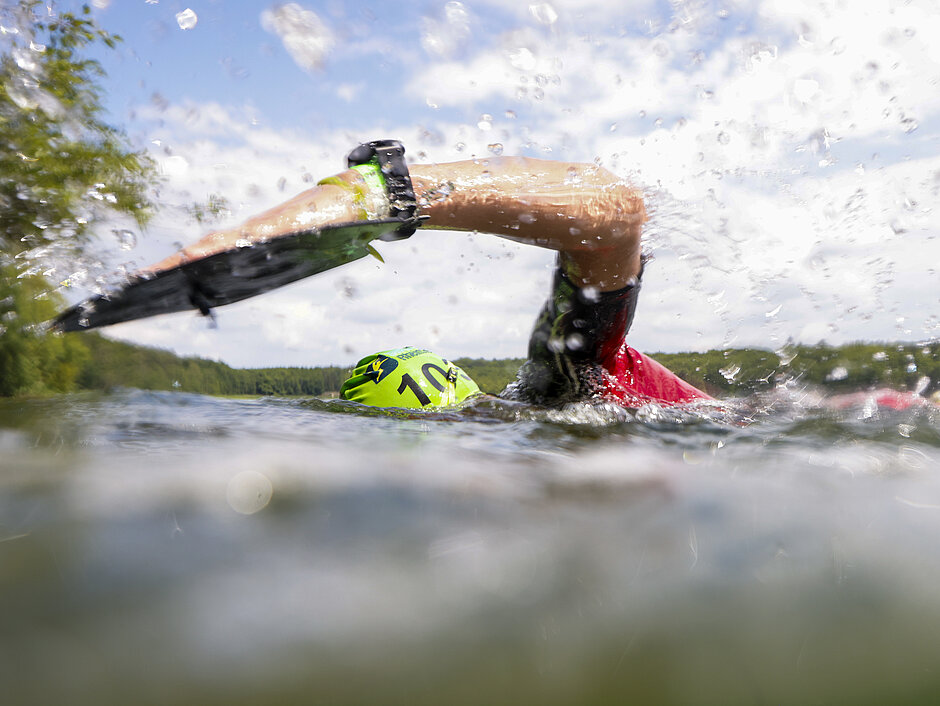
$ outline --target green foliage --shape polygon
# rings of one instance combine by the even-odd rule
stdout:
[[[192,357],[181,358],[170,352],[113,341],[90,332],[81,335],[92,355],[80,374],[79,383],[85,389],[108,389],[116,387],[130,387],[149,390],[176,390],[203,394],[226,395],[318,396],[339,390],[342,383],[350,373],[349,369],[337,367],[315,368],[287,368],[235,369],[223,363]]]
[[[515,380],[517,372],[525,361],[521,359],[512,359],[494,360],[462,358],[452,361],[465,371],[477,384],[482,391],[489,394],[498,395],[511,382]]]
[[[916,389],[921,378],[928,377],[933,381],[931,390],[940,384],[940,344],[851,344],[836,348],[825,346],[790,346],[784,359],[789,363],[784,365],[779,354],[759,349],[733,349],[701,353],[659,354],[653,356],[688,381],[718,396],[743,395],[770,388],[783,379],[793,379],[835,391],[856,390],[882,385],[902,389]],[[351,371],[344,367],[234,369],[223,363],[196,358],[181,358],[169,352],[112,341],[92,332],[79,334],[91,354],[84,358],[77,382],[85,389],[107,389],[119,386],[153,390],[173,390],[220,395],[324,396],[336,393]],[[515,377],[523,359],[490,360],[462,358],[453,360],[475,380],[483,391],[498,395]]]
[[[0,396],[70,391],[75,389],[79,371],[90,362],[88,350],[77,335],[44,335],[38,327],[40,323],[51,318],[62,305],[61,298],[50,294],[44,279],[34,276],[15,277],[12,266],[0,267]]]
[[[780,380],[791,379],[836,391],[858,390],[878,386],[909,390],[917,389],[925,377],[930,390],[936,389],[940,383],[940,348],[939,344],[856,343],[834,348],[821,343],[814,346],[789,345],[780,353],[757,349],[711,350],[703,353],[657,354],[652,356],[687,381],[713,394],[743,394],[771,388]]]
[[[71,390],[85,350],[78,338],[46,335],[38,324],[52,317],[63,302],[47,293],[50,288],[41,273],[53,273],[55,263],[72,262],[81,255],[100,219],[121,214],[144,224],[152,209],[146,192],[155,178],[154,164],[144,153],[131,150],[123,133],[103,121],[99,80],[104,76],[100,64],[81,55],[88,46],[99,42],[112,48],[119,39],[96,26],[86,5],[80,13],[55,14],[55,5],[34,0],[0,3],[0,102],[0,336],[0,395]]]
[[[97,82],[105,75],[98,62],[82,57],[81,50],[98,41],[112,48],[119,39],[96,27],[85,6],[81,15],[67,13],[50,17],[45,5],[33,0],[21,0],[15,6],[3,8],[0,18],[4,26],[17,31],[4,34],[3,54],[0,58],[0,238],[4,252],[15,255],[50,245],[77,251],[87,240],[98,217],[114,212],[128,214],[142,224],[151,213],[147,190],[156,173],[150,158],[129,148],[125,135],[102,120],[101,90]]]

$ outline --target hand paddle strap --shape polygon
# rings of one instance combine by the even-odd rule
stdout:
[[[407,166],[404,159],[405,149],[398,140],[379,140],[361,144],[351,151],[347,157],[347,167],[352,168],[364,165],[375,165],[379,170],[384,181],[384,187],[389,199],[390,210],[389,217],[404,221],[403,225],[398,229],[381,237],[382,240],[398,240],[410,237],[420,224],[420,220],[416,220],[417,202]]]

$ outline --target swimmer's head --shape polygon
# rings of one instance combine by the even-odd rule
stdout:
[[[409,408],[442,407],[458,404],[468,397],[480,393],[479,388],[469,376],[457,366],[424,349],[405,347],[399,349],[384,351],[368,356],[359,361],[351,377],[343,383],[340,393],[341,398],[376,407],[399,407]]]

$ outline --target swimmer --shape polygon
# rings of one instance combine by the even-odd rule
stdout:
[[[402,177],[386,179],[365,145],[365,162],[324,180],[315,187],[235,227],[210,233],[197,243],[145,270],[151,274],[234,247],[236,243],[258,242],[295,231],[332,223],[381,218],[415,212],[425,218],[420,230],[438,229],[476,231],[558,252],[552,288],[529,340],[528,360],[516,381],[503,395],[546,405],[599,397],[635,407],[649,401],[676,403],[711,398],[625,343],[633,319],[642,278],[641,230],[646,217],[642,191],[597,165],[505,157],[428,165],[405,165],[400,153],[394,167]],[[377,406],[426,407],[458,402],[480,391],[456,366],[426,351],[399,349],[364,357],[342,389],[342,397]]]
[[[414,230],[413,216],[422,218],[421,230],[437,229],[475,231],[558,252],[551,289],[529,339],[528,358],[516,380],[503,393],[504,397],[545,405],[592,399],[608,400],[633,408],[647,403],[674,404],[714,399],[625,342],[634,317],[644,268],[640,244],[646,213],[642,191],[595,164],[572,163],[517,157],[503,157],[427,165],[405,165],[403,148],[397,141],[380,141],[359,146],[348,156],[349,169],[319,182],[317,186],[233,228],[212,232],[197,243],[145,270],[149,275],[249,242],[258,243],[279,235],[329,224],[394,217],[408,221],[397,237],[408,237]],[[416,408],[452,405],[479,393],[477,386],[459,367],[423,349],[399,348],[364,357],[341,389],[342,398],[374,406]]]

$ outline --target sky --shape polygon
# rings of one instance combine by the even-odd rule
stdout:
[[[236,224],[344,168],[346,153],[362,140],[400,138],[412,163],[494,158],[498,154],[598,163],[644,189],[652,215],[643,238],[649,261],[630,344],[647,352],[752,346],[784,351],[787,342],[920,341],[940,338],[940,216],[934,208],[940,188],[940,43],[940,12],[935,0],[682,0],[426,1],[410,3],[315,1],[281,4],[258,0],[95,0],[92,13],[102,27],[125,38],[117,51],[100,51],[109,120],[155,157],[165,178],[158,191],[158,217],[144,231],[118,238],[104,225],[98,244],[99,267],[108,275],[156,261],[216,226]],[[524,357],[529,333],[549,287],[554,254],[485,235],[430,231],[400,242],[377,244],[385,263],[369,258],[216,312],[215,323],[186,312],[110,327],[107,336],[245,366],[350,364],[373,351],[407,345],[429,347],[445,357]],[[196,223],[186,206],[224,195],[231,210],[219,223]],[[72,290],[72,301],[90,293]]]

